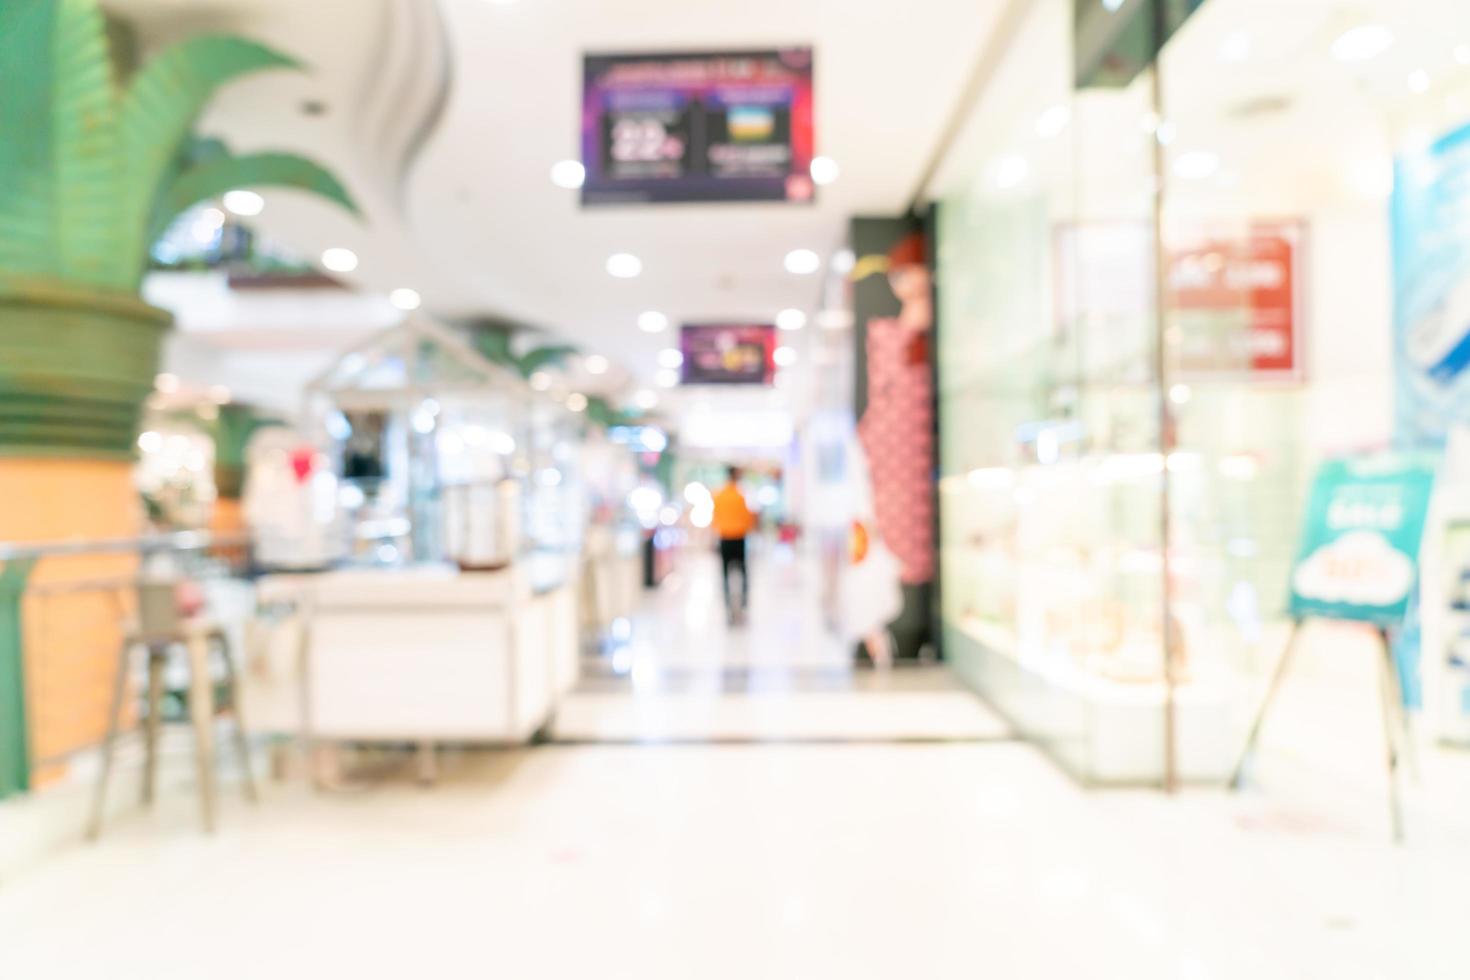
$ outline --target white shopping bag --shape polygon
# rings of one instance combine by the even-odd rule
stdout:
[[[850,438],[847,448],[847,468],[852,487],[852,522],[849,548],[839,576],[837,602],[838,625],[843,638],[854,641],[863,639],[885,628],[899,617],[903,608],[901,569],[897,558],[884,544],[874,516],[870,477],[865,454],[857,438]]]

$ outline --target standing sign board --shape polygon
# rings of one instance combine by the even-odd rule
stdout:
[[[814,155],[812,50],[804,47],[775,50],[635,55],[587,55],[584,60],[582,144],[585,178],[582,189],[582,205],[733,201],[813,201],[815,191],[809,169]]]
[[[1310,496],[1300,552],[1292,573],[1290,607],[1294,619],[1311,617],[1370,623],[1387,628],[1402,623],[1417,582],[1418,555],[1434,481],[1433,458],[1412,452],[1328,461],[1319,471]]]
[[[1362,623],[1374,627],[1379,639],[1379,670],[1390,793],[1390,813],[1395,840],[1403,839],[1403,812],[1398,789],[1399,759],[1412,753],[1412,742],[1394,655],[1391,631],[1402,624],[1416,591],[1418,557],[1435,478],[1435,457],[1422,453],[1384,454],[1329,461],[1321,467],[1311,491],[1299,555],[1292,571],[1289,606],[1294,625],[1249,732],[1233,782],[1239,786],[1265,720],[1288,669],[1305,621],[1312,618]]]

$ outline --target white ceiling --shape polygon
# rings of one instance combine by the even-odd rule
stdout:
[[[259,78],[234,86],[206,121],[243,150],[267,145],[310,152],[338,168],[370,207],[367,223],[354,222],[326,206],[290,193],[269,194],[264,230],[311,256],[328,246],[350,246],[363,259],[355,280],[368,290],[416,287],[430,311],[445,315],[498,315],[545,327],[632,370],[637,378],[652,378],[656,352],[673,338],[645,336],[634,325],[640,310],[660,310],[674,321],[769,318],[785,306],[816,310],[818,278],[788,275],[781,264],[787,250],[806,246],[826,256],[841,245],[849,215],[896,213],[905,207],[1005,0],[590,0],[441,0],[453,77],[448,103],[411,176],[399,210],[363,159],[360,88],[377,72],[382,40],[373,31],[393,30],[392,7],[420,0],[189,0],[113,0],[111,6],[140,16],[149,42],[203,26],[243,30],[292,52],[315,67],[311,76]],[[575,192],[554,187],[548,177],[553,162],[577,155],[582,52],[586,51],[766,47],[800,44],[815,47],[817,149],[842,167],[838,183],[820,190],[818,205],[678,205],[582,211]],[[645,272],[635,280],[616,280],[603,271],[606,257],[621,250],[641,257]],[[295,109],[305,97],[321,98],[334,110],[324,119],[306,119]]]

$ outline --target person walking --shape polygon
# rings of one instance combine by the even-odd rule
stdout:
[[[714,495],[714,508],[713,525],[718,534],[727,612],[732,624],[743,617],[748,606],[749,590],[746,539],[755,526],[756,519],[739,487],[740,470],[733,466],[728,468],[726,484]],[[731,582],[732,572],[738,570],[740,577],[740,600],[737,608]]]

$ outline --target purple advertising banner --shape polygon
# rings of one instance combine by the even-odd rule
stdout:
[[[810,47],[760,51],[631,55],[587,55],[584,59],[582,154],[586,173],[581,195],[584,206],[673,202],[782,201],[812,202],[815,193],[809,167],[814,153],[812,59]]]
[[[681,350],[683,355],[682,382],[687,385],[716,384],[742,384],[769,385],[773,379],[776,327],[768,324],[711,324],[707,325],[685,325],[681,332]]]

